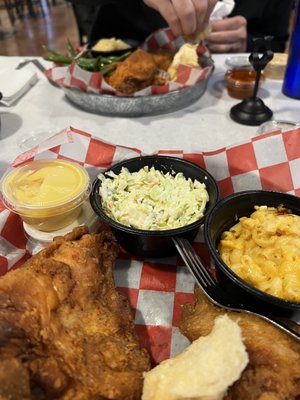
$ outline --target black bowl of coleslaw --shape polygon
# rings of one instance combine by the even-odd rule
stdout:
[[[132,254],[143,257],[154,258],[164,257],[177,254],[172,238],[176,236],[184,237],[190,241],[194,240],[207,215],[219,199],[219,188],[213,176],[196,164],[180,158],[169,156],[142,156],[123,161],[116,164],[104,172],[105,177],[112,179],[109,175],[112,173],[118,176],[124,167],[131,173],[140,171],[144,167],[153,168],[163,174],[169,174],[175,177],[177,173],[182,173],[184,178],[193,181],[197,181],[205,184],[209,199],[205,206],[204,214],[197,220],[182,226],[170,229],[149,229],[142,227],[132,226],[136,223],[126,225],[117,221],[108,214],[106,207],[100,194],[102,184],[102,180],[98,178],[94,181],[92,190],[90,196],[90,200],[92,207],[98,216],[106,223],[110,226],[119,244],[127,251]],[[169,193],[170,199],[172,199],[172,193]]]
[[[261,263],[253,266],[253,273],[251,269],[253,263],[247,259],[242,260],[249,262],[247,273],[253,277],[253,281],[250,284],[248,279],[241,278],[237,269],[240,259],[231,258],[230,261],[235,263],[236,272],[224,262],[224,258],[221,257],[220,248],[221,239],[224,239],[223,233],[228,231],[233,227],[235,236],[239,235],[236,225],[241,217],[250,217],[255,210],[256,206],[263,206],[272,207],[284,213],[294,214],[300,217],[300,199],[293,195],[274,191],[256,190],[250,190],[236,193],[224,198],[217,203],[208,216],[204,224],[204,236],[214,263],[218,280],[223,289],[231,295],[234,299],[239,301],[245,305],[249,305],[252,310],[264,311],[268,314],[272,314],[291,318],[295,317],[295,320],[300,321],[300,302],[286,299],[275,295],[273,291],[258,289],[255,283],[255,277],[259,280],[261,275],[256,275],[261,272],[255,267]],[[230,243],[231,236],[224,237],[228,240],[227,247],[232,245],[232,250],[242,251],[248,255],[257,254],[262,257],[264,253],[277,257],[275,266],[279,257],[281,257],[281,252],[275,253],[276,247],[271,247],[273,243],[266,241],[260,242],[255,238],[258,234],[262,237],[263,232],[258,230],[262,228],[256,228],[255,234],[247,238],[247,244],[245,238],[243,244],[239,245],[238,241]],[[278,280],[281,275],[275,271],[275,274],[269,276],[270,285],[281,284]],[[254,238],[259,245],[258,253],[252,253],[250,241]],[[270,225],[269,232],[273,234],[274,227]],[[289,286],[285,286],[283,290],[290,290]],[[236,252],[234,257],[241,257]],[[272,264],[268,264],[269,268],[273,268]],[[267,256],[264,265],[267,263],[268,257]],[[300,247],[300,236],[299,238],[299,249]],[[278,235],[284,235],[279,232]],[[299,275],[300,280],[300,271],[298,271]],[[272,279],[277,281],[271,282]],[[247,252],[243,250],[247,248]]]

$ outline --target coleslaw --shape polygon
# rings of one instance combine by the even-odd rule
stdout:
[[[112,219],[124,225],[144,230],[165,230],[177,228],[188,225],[202,218],[203,217],[206,205],[209,200],[209,196],[204,183],[184,177],[182,173],[164,173],[153,168],[146,166],[136,172],[131,172],[126,168],[123,167],[118,175],[111,171],[97,176],[101,181],[101,186],[98,193],[101,197],[103,210]]]

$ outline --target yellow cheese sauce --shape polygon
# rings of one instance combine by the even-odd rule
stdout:
[[[4,184],[4,192],[10,200],[20,205],[39,206],[50,206],[57,205],[78,196],[86,186],[88,181],[87,173],[79,166],[68,162],[57,160],[50,160],[46,161],[37,161],[29,164],[22,168],[16,170],[9,175]]]
[[[63,160],[50,159],[52,160],[40,160],[30,162],[11,171],[2,179],[1,188],[2,196],[7,208],[20,215],[24,222],[41,231],[52,231],[63,228],[73,222],[80,214],[83,202],[88,198],[90,187],[89,176],[85,169],[78,164]]]

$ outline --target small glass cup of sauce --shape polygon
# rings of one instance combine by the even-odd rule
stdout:
[[[228,94],[232,97],[238,99],[245,99],[251,97],[254,89],[256,76],[256,70],[243,68],[241,69],[232,69],[228,70],[225,74],[225,78],[227,85]],[[261,74],[259,83],[266,79],[263,74]]]

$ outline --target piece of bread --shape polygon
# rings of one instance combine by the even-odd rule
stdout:
[[[227,315],[216,318],[212,332],[208,336],[202,337],[196,340],[180,354],[174,358],[164,361],[159,365],[150,371],[144,374],[144,383],[142,400],[221,400],[229,387],[238,379],[248,362],[248,355],[242,339],[240,327],[237,322],[232,321]]]
[[[206,36],[212,31],[212,26],[210,22],[209,22],[204,30],[195,34],[189,35],[184,35],[184,38],[186,42],[193,44],[198,44],[198,46],[201,41],[205,40]]]
[[[194,67],[200,67],[199,63],[198,58],[197,50],[198,44],[196,44],[184,43],[180,48],[175,55],[171,64],[167,71],[169,75],[169,79],[174,81],[177,77],[177,69],[180,64],[187,65]]]

